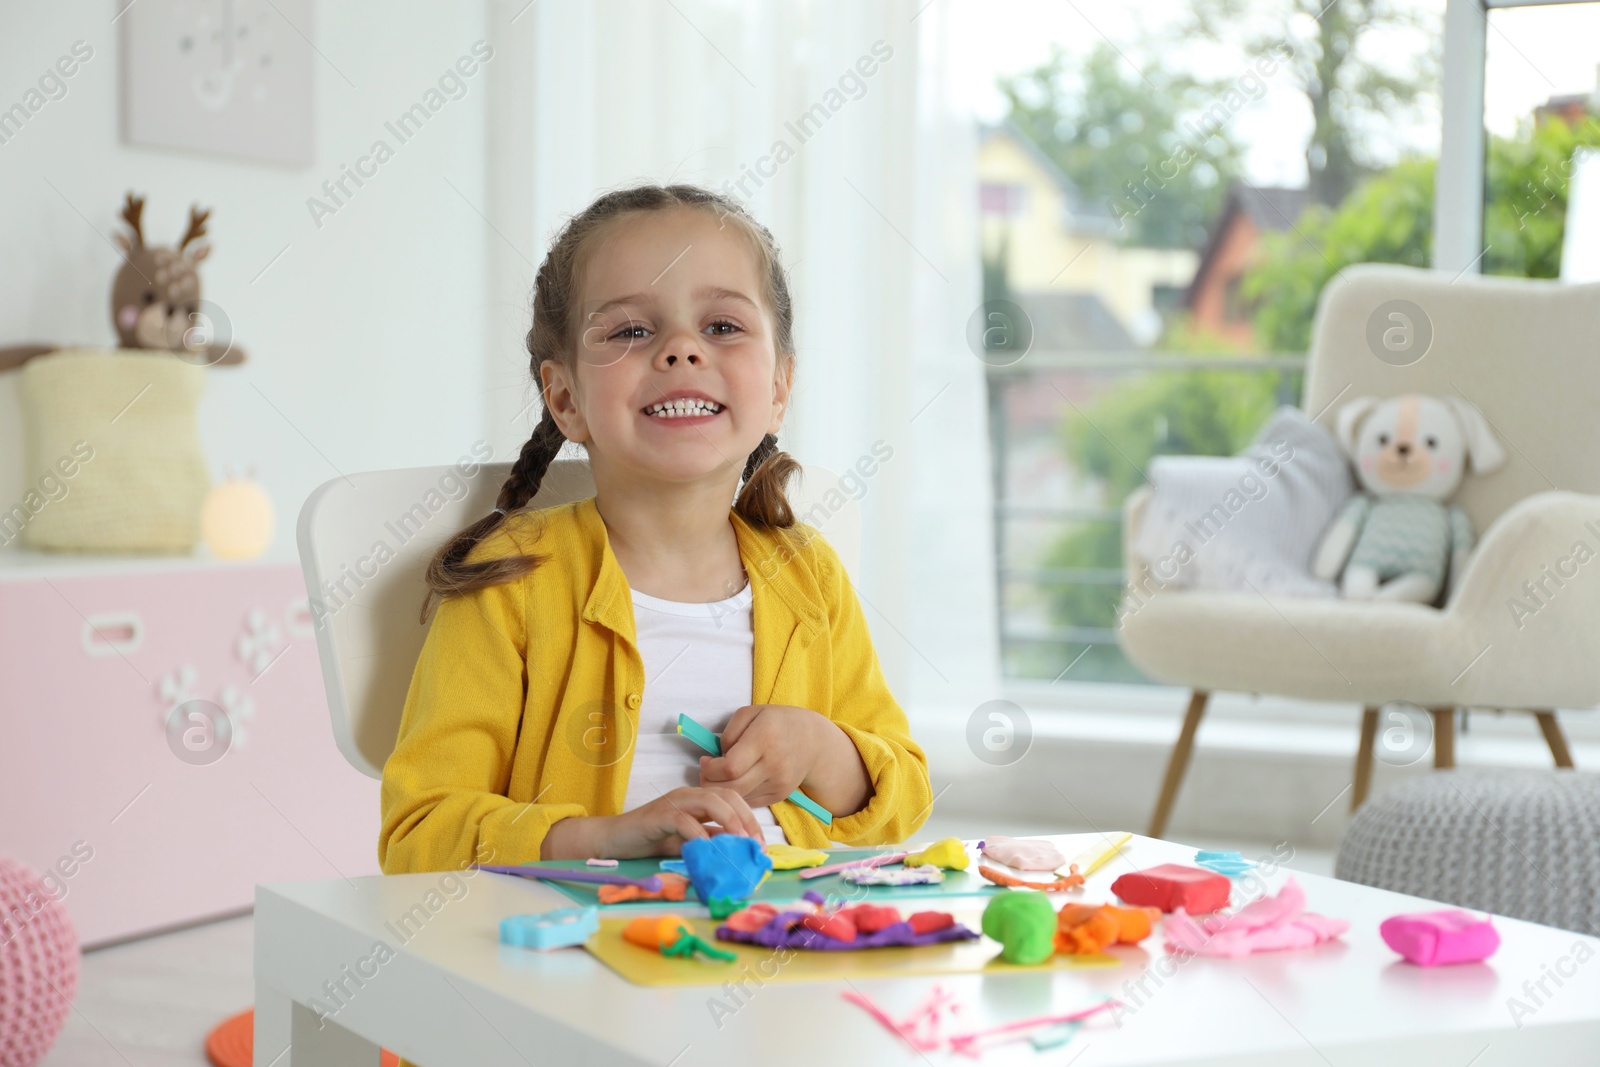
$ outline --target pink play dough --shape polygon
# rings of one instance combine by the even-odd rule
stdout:
[[[1349,928],[1349,921],[1305,912],[1305,893],[1291,875],[1276,896],[1260,898],[1231,913],[1195,921],[1180,908],[1167,917],[1164,926],[1167,950],[1214,957],[1244,957],[1256,952],[1306,948],[1340,936]]]
[[[1025,871],[1053,871],[1065,864],[1067,859],[1050,842],[1037,839],[1019,839],[1007,837],[986,838],[982,854],[1013,869]]]
[[[1427,966],[1479,961],[1489,957],[1498,947],[1500,939],[1490,920],[1462,910],[1447,909],[1430,912],[1395,915],[1380,924],[1380,935],[1387,945],[1412,963]]]

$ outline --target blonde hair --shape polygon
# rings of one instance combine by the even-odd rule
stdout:
[[[588,252],[604,227],[626,215],[685,206],[716,212],[720,220],[730,221],[750,240],[774,322],[774,345],[780,360],[794,360],[793,308],[779,249],[772,233],[731,197],[690,184],[647,184],[606,193],[568,221],[557,235],[535,277],[532,324],[525,341],[534,382],[542,382],[540,367],[550,359],[572,368],[575,355],[578,287]],[[566,442],[547,406],[499,491],[495,509],[457,533],[437,551],[424,576],[429,589],[422,608],[422,622],[430,618],[436,597],[447,598],[520,578],[544,562],[544,556],[523,553],[470,563],[466,560],[472,549],[536,496],[547,470]],[[767,434],[746,459],[734,509],[746,521],[755,526],[789,528],[796,522],[785,492],[789,479],[801,466],[778,447],[776,435]]]

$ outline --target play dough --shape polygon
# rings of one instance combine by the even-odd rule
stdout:
[[[1228,905],[1232,886],[1228,877],[1214,872],[1176,864],[1162,864],[1138,872],[1122,875],[1111,885],[1112,893],[1129,905],[1158,907],[1162,912],[1171,912],[1179,908],[1192,915],[1213,912]]]
[[[902,867],[881,866],[851,868],[840,872],[839,876],[842,881],[855,885],[880,886],[899,886],[943,883],[945,875],[937,866],[929,865]]]
[[[1065,864],[1067,860],[1052,843],[1037,839],[1019,839],[1007,837],[994,837],[986,840],[982,854],[1002,864],[1022,871],[1053,871]]]
[[[600,885],[597,890],[597,898],[601,904],[612,904],[636,901],[660,901],[678,902],[686,899],[689,880],[682,875],[663,873],[657,876],[662,887],[656,891],[645,890],[636,885]]]
[[[965,870],[970,863],[964,843],[960,839],[952,837],[941,840],[921,851],[907,855],[904,860],[906,867],[930,865],[943,869]]]
[[[1159,909],[1141,907],[1125,908],[1107,904],[1101,905],[1068,903],[1058,912],[1055,942],[1056,950],[1068,954],[1096,954],[1111,944],[1135,944],[1150,935],[1155,919],[1161,915]]]
[[[828,905],[822,895],[809,891],[802,900],[784,904],[781,909],[761,902],[730,915],[715,933],[719,940],[745,942],[773,948],[838,951],[901,946],[911,947],[978,938],[977,933],[954,921],[953,916],[940,912],[918,912],[903,920],[895,908],[863,904],[841,907]]]
[[[1256,952],[1309,947],[1342,935],[1350,926],[1347,920],[1330,918],[1305,912],[1305,895],[1292,875],[1277,895],[1256,900],[1230,915],[1194,920],[1179,909],[1165,920],[1166,947],[1169,952],[1183,951],[1205,956],[1242,957]]]
[[[716,898],[737,902],[748,898],[773,868],[773,862],[764,851],[761,843],[752,838],[734,834],[719,834],[714,836],[687,840],[682,847],[682,857],[687,867],[690,880],[700,900],[709,904]]]
[[[827,860],[827,853],[820,850],[803,848],[786,843],[772,843],[765,846],[765,853],[771,859],[774,870],[787,870],[819,866]]]
[[[714,947],[695,935],[689,923],[677,915],[639,917],[628,923],[621,932],[624,939],[643,948],[655,949],[665,956],[688,958],[696,953],[729,963],[735,959],[734,955]]]
[[[1069,875],[1056,877],[1052,882],[1036,882],[1021,878],[985,865],[980,865],[979,870],[980,875],[994,884],[1006,887],[1034,889],[1047,892],[1062,891],[1082,886],[1085,880],[1074,865]]]
[[[985,906],[980,925],[984,934],[1002,945],[1002,957],[1009,962],[1022,965],[1040,964],[1054,954],[1057,917],[1047,898],[1037,892],[1010,890],[996,896]]]
[[[623,939],[645,948],[656,949],[673,943],[685,933],[693,933],[690,924],[680,916],[673,915],[639,917],[629,922],[623,931]]]
[[[1424,966],[1480,961],[1494,954],[1501,940],[1489,919],[1463,910],[1446,909],[1436,911],[1396,915],[1383,921],[1379,928],[1381,937],[1387,945],[1410,962]]]

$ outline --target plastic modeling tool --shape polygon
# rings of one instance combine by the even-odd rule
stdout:
[[[719,737],[685,714],[679,714],[677,729],[679,733],[713,756],[721,757],[722,753]],[[831,825],[834,816],[829,811],[797,789],[786,798],[812,815],[826,825]]]
[[[659,892],[662,888],[661,878],[654,875],[643,878],[633,878],[591,870],[544,867],[529,865],[473,865],[476,869],[542,880],[554,880],[609,885],[635,886],[647,892]]]
[[[819,877],[836,874],[848,869],[869,868],[899,862],[905,859],[908,854],[905,850],[882,855],[821,866],[803,870],[799,874],[800,879],[807,880]]]
[[[1077,874],[1087,877],[1108,862],[1130,841],[1133,835],[1128,832],[1103,834],[1103,841],[1085,851],[1056,872],[1058,876],[1069,876],[1074,866]]]

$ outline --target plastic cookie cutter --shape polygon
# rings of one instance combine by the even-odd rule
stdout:
[[[677,731],[711,755],[720,757],[722,753],[719,737],[685,714],[679,714]],[[832,825],[833,814],[797,789],[786,798],[815,817],[825,825]]]
[[[592,906],[553,909],[547,912],[511,916],[502,920],[499,929],[500,942],[504,944],[539,950],[546,950],[582,944],[599,929],[598,909]]]
[[[1246,859],[1237,851],[1201,850],[1196,852],[1194,861],[1195,865],[1235,879],[1258,866],[1254,862]]]

